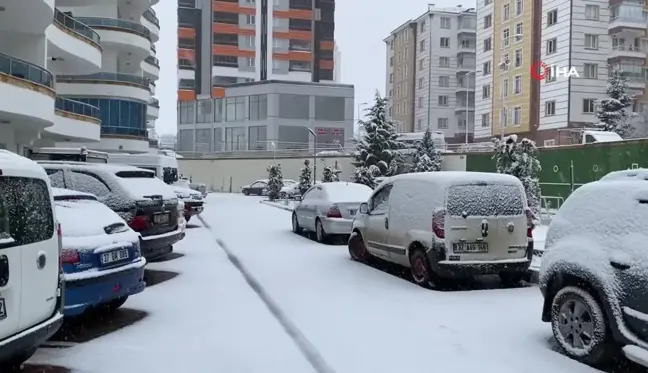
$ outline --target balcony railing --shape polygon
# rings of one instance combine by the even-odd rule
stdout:
[[[152,106],[159,109],[160,108],[159,101],[157,98],[151,97],[148,103],[148,105]]]
[[[69,99],[62,97],[57,97],[55,101],[55,108],[59,110],[89,117],[101,120],[100,114],[100,110],[98,107],[81,102]]]
[[[150,64],[154,66],[159,67],[159,61],[156,57],[152,56],[149,56],[145,58],[145,61]]]
[[[121,135],[139,137],[146,141],[148,140],[148,131],[145,129],[132,128],[124,127],[109,127],[101,126],[101,134],[114,135]]]
[[[100,44],[100,38],[97,32],[95,31],[87,25],[81,22],[67,14],[55,9],[54,21],[64,27],[88,39],[97,44]]]
[[[155,53],[157,52],[155,44],[151,43],[151,50]]]
[[[52,73],[38,66],[22,60],[0,53],[0,73],[5,74],[53,89],[54,87],[54,81]]]
[[[620,51],[637,52],[641,53],[642,52],[646,52],[646,49],[639,46],[629,45],[616,45],[618,46],[613,46],[612,49],[614,51]]]
[[[117,73],[100,72],[100,73],[81,75],[57,75],[56,78],[58,82],[73,83],[81,83],[90,82],[94,83],[98,82],[103,83],[129,83],[134,84],[146,89],[149,89],[150,80],[140,76],[127,74]]]
[[[458,90],[474,90],[475,88],[475,84],[458,84],[456,88]]]
[[[159,20],[155,14],[152,10],[153,9],[148,9],[144,12],[143,16],[145,19],[152,23],[159,28],[160,26]]]
[[[151,36],[149,29],[141,24],[137,22],[112,18],[94,17],[77,17],[76,20],[85,24],[95,29],[118,29],[127,30],[150,40]]]

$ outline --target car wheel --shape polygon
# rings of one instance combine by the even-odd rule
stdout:
[[[294,233],[299,234],[302,232],[302,227],[300,227],[296,213],[293,213],[292,216],[292,229]]]
[[[283,199],[287,199],[287,194],[285,192],[281,192],[280,194],[280,198]]]
[[[428,258],[424,250],[420,248],[416,248],[410,255],[410,265],[411,277],[416,284],[425,288],[432,289],[436,287],[435,277],[430,265]]]
[[[245,196],[249,196],[250,193],[248,192],[250,191],[244,190],[243,193]]]
[[[524,277],[524,273],[514,272],[500,272],[499,275],[501,281],[506,284],[513,285],[519,283]]]
[[[316,221],[316,241],[320,243],[324,243],[326,242],[328,238],[326,232],[325,232],[320,219],[318,218]]]
[[[614,344],[610,330],[606,325],[605,315],[598,301],[586,290],[573,286],[568,286],[558,291],[554,298],[551,307],[551,323],[554,336],[557,342],[567,356],[586,364],[594,366],[598,366],[609,362],[617,348]]]
[[[359,233],[355,232],[349,237],[348,243],[348,247],[349,253],[352,259],[359,262],[363,263],[367,263],[371,259],[371,255],[368,251],[362,237]]]

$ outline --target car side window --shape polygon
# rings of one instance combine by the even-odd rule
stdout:
[[[389,201],[389,196],[392,189],[392,185],[386,185],[371,198],[370,209],[371,214],[383,214],[387,213],[388,209]]]
[[[64,170],[50,169],[45,169],[46,172],[49,177],[51,186],[55,188],[65,188]]]
[[[6,214],[5,221],[8,220],[9,233],[14,240],[16,245],[26,245],[51,239],[54,235],[54,221],[50,197],[46,182],[39,179],[20,177],[0,177],[0,199],[4,205]]]
[[[74,189],[83,192],[90,193],[98,197],[103,197],[108,196],[111,192],[110,188],[97,176],[91,173],[80,171],[71,171],[71,178],[72,184]]]

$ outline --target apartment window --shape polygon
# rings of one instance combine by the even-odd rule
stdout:
[[[450,65],[450,61],[449,57],[439,57],[439,67],[449,67]]]
[[[438,96],[438,105],[441,106],[448,106],[448,96],[443,95],[439,95],[441,96]]]
[[[249,97],[249,120],[263,120],[267,118],[267,95],[263,94],[264,95],[253,95]]]
[[[598,35],[589,34],[585,34],[585,49],[598,49],[599,47],[599,39]]]
[[[546,54],[549,55],[555,53],[557,50],[557,38],[552,38],[554,39],[547,40],[546,43]]]
[[[253,36],[246,36],[246,46],[254,48],[255,46],[255,37]]]
[[[207,99],[205,100],[200,100],[196,101],[197,105],[196,106],[197,110],[196,115],[196,123],[212,123],[212,112],[213,114],[212,105],[212,99]]]
[[[545,83],[555,82],[556,81],[556,77],[553,74],[551,69],[547,70],[549,71],[545,71]]]
[[[484,17],[484,29],[488,29],[488,28],[492,27],[492,14],[490,14]]]
[[[600,15],[600,6],[598,5],[586,5],[585,8],[585,18],[587,19],[594,20],[598,20]]]
[[[515,54],[515,67],[521,67],[522,65],[523,58],[522,49],[516,49]]]
[[[554,101],[546,101],[545,104],[545,116],[551,116],[555,115],[556,106],[556,102]]]
[[[439,87],[449,87],[450,76],[439,76]]]
[[[486,114],[481,114],[481,126],[484,127],[489,127],[490,125],[490,113],[484,113]]]
[[[483,99],[487,99],[491,97],[491,88],[490,84],[489,84],[482,86],[482,97]]]
[[[255,58],[247,58],[247,66],[250,67],[254,67],[255,65]]]
[[[503,7],[503,21],[508,21],[510,18],[510,4],[504,4]]]
[[[522,76],[520,75],[514,77],[514,94],[521,94],[522,92]]]
[[[509,45],[510,30],[508,28],[503,30],[502,37],[503,46],[506,47]]]
[[[425,50],[425,40],[421,40],[419,43],[419,51],[421,51],[421,52]]]
[[[598,79],[598,66],[597,64],[585,63],[584,66],[584,78],[593,79]]]
[[[440,27],[443,29],[450,29],[451,27],[451,18],[447,17],[441,17],[440,20]]]
[[[424,68],[424,59],[420,59],[418,63],[418,67],[419,71],[422,71]]]
[[[418,108],[422,108],[423,106],[423,97],[419,97],[418,100]]]
[[[523,0],[516,0],[515,5],[515,12],[516,16],[518,16],[522,15],[523,11]]]
[[[419,78],[418,83],[418,87],[419,89],[423,89],[424,82],[423,78]]]
[[[213,66],[233,67],[237,67],[239,66],[238,57],[234,56],[214,55],[213,58]]]
[[[502,108],[500,111],[500,126],[503,127],[507,127],[508,125],[508,111],[506,108]]]
[[[389,76],[389,82],[392,83],[393,83],[393,73],[390,73]]]
[[[423,33],[425,30],[426,25],[426,21],[424,20],[422,21],[421,22],[419,27],[420,33]]]
[[[522,108],[518,106],[513,109],[513,124],[514,126],[518,126],[521,124],[522,114]]]
[[[485,39],[484,38],[483,45],[483,51],[486,52],[492,50],[492,38],[490,37]]]
[[[502,84],[502,88],[501,97],[508,97],[509,84],[508,79],[503,79]]]
[[[246,23],[249,25],[255,25],[256,23],[256,19],[255,15],[247,15],[246,18]]]
[[[486,76],[491,74],[491,61],[486,61],[488,62],[483,63],[482,72],[483,76]]]
[[[393,66],[394,60],[394,58],[392,57],[390,57],[390,66]]]
[[[440,38],[440,47],[445,48],[449,48],[450,41],[449,38],[445,37],[441,37],[443,38]]]
[[[243,121],[245,118],[245,97],[227,97],[226,100],[226,122],[237,121]]]
[[[547,27],[553,26],[553,25],[557,24],[558,20],[558,11],[559,10],[555,9],[548,12],[547,13]]]
[[[485,6],[491,4],[492,2],[492,0],[485,0],[484,3]]]
[[[523,23],[518,23],[517,25],[516,23],[516,28],[515,43],[520,42],[522,41],[524,32],[523,27]]]
[[[584,99],[583,102],[583,113],[594,113],[596,109],[595,100],[593,99]]]
[[[550,139],[548,140],[544,140],[544,146],[547,147],[551,146],[555,146],[555,139]]]
[[[438,118],[437,127],[439,129],[447,129],[448,127],[448,122],[449,122],[448,118]]]

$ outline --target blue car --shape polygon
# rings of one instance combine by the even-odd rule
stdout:
[[[64,189],[53,188],[56,215],[62,229],[62,248],[60,259],[64,274],[65,284],[65,302],[64,315],[68,317],[81,315],[89,309],[101,307],[114,310],[122,306],[129,297],[143,291],[146,286],[144,279],[145,258],[141,256],[139,244],[139,234],[135,232],[115,213],[96,199],[95,195]]]

